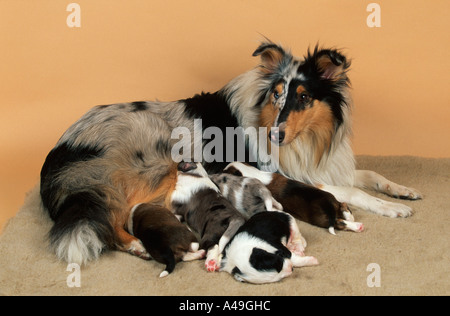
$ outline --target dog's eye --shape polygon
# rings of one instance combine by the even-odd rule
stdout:
[[[274,95],[275,100],[278,100],[280,96],[278,92],[276,91],[275,90]]]
[[[310,96],[308,93],[302,92],[299,97],[300,98],[300,102],[305,103],[309,101],[311,97]]]

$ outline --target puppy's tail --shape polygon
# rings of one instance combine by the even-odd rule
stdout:
[[[335,231],[334,226],[330,226],[328,229],[328,230],[330,233],[331,234],[336,236],[336,235]]]
[[[336,235],[335,231],[335,227],[337,218],[336,209],[336,205],[332,202],[327,199],[321,199],[319,202],[318,206],[325,216],[326,220],[321,221],[321,223],[316,223],[321,227],[328,228],[329,233],[333,235]]]
[[[172,273],[175,267],[176,263],[173,251],[169,248],[165,248],[165,249],[161,254],[162,259],[166,265],[166,267],[164,271],[159,275],[160,278],[165,277],[171,273]]]

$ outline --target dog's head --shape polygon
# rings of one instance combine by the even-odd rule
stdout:
[[[280,46],[270,42],[265,42],[259,46],[253,55],[261,57],[260,72],[268,84],[268,90],[262,108],[260,119],[260,126],[268,127],[268,136],[271,142],[280,146],[290,144],[294,139],[308,135],[320,136],[327,148],[331,145],[331,138],[344,119],[343,114],[343,107],[347,107],[345,91],[349,84],[349,80],[346,74],[351,64],[342,53],[333,49],[319,49],[317,45],[314,50],[309,52],[303,59],[296,59],[287,51]]]

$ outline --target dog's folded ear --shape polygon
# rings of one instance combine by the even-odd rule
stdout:
[[[273,42],[268,41],[262,43],[255,51],[252,56],[261,56],[262,66],[265,71],[270,72],[274,71],[278,66],[286,55],[285,50],[280,46],[273,43]]]
[[[349,60],[342,54],[338,50],[330,49],[322,49],[320,50],[316,47],[314,54],[316,62],[317,67],[321,74],[322,79],[330,80],[334,81],[345,80],[347,79],[346,74],[351,64]]]
[[[275,270],[279,272],[283,269],[284,261],[285,256],[280,255],[277,250],[277,253],[272,253],[260,248],[254,247],[249,259],[249,261],[253,268],[260,270]]]

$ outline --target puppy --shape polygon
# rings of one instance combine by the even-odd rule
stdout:
[[[282,211],[283,209],[282,205],[275,200],[270,192],[264,184],[257,179],[232,175],[230,174],[215,174],[210,176],[210,179],[217,185],[223,196],[227,198],[243,216],[247,219],[259,212],[277,210]]]
[[[206,249],[207,255],[205,266],[208,271],[217,271],[220,267],[221,253],[228,242],[234,235],[241,225],[245,222],[245,218],[239,212],[225,197],[221,195],[218,188],[209,178],[203,166],[199,163],[182,162],[178,164],[177,183],[171,197],[171,201],[174,213],[184,219],[189,227],[200,235],[200,249]]]
[[[333,195],[317,188],[288,178],[280,174],[261,171],[251,166],[238,162],[233,162],[226,167],[224,172],[239,176],[252,177],[258,179],[265,184],[276,200],[280,202],[284,210],[300,220],[319,227],[327,228],[331,234],[335,235],[335,228],[339,230],[348,230],[356,232],[360,232],[364,230],[364,224],[355,222],[352,214],[345,203],[338,202]]]
[[[303,251],[306,244],[298,229],[295,219],[290,215],[286,213],[277,211],[259,213],[253,216],[242,226],[224,249],[222,262],[220,271],[225,271],[229,273],[238,281],[245,281],[251,283],[267,283],[276,282],[292,274],[293,267],[309,266],[318,264],[317,258],[308,256],[304,256]]]
[[[129,233],[140,239],[150,256],[158,262],[166,264],[166,269],[158,276],[164,277],[171,273],[174,269],[177,262],[182,261],[189,261],[203,258],[205,254],[205,250],[198,250],[199,246],[195,235],[172,214],[168,209],[154,204],[142,203],[133,207],[130,214],[128,222],[128,229]]]

